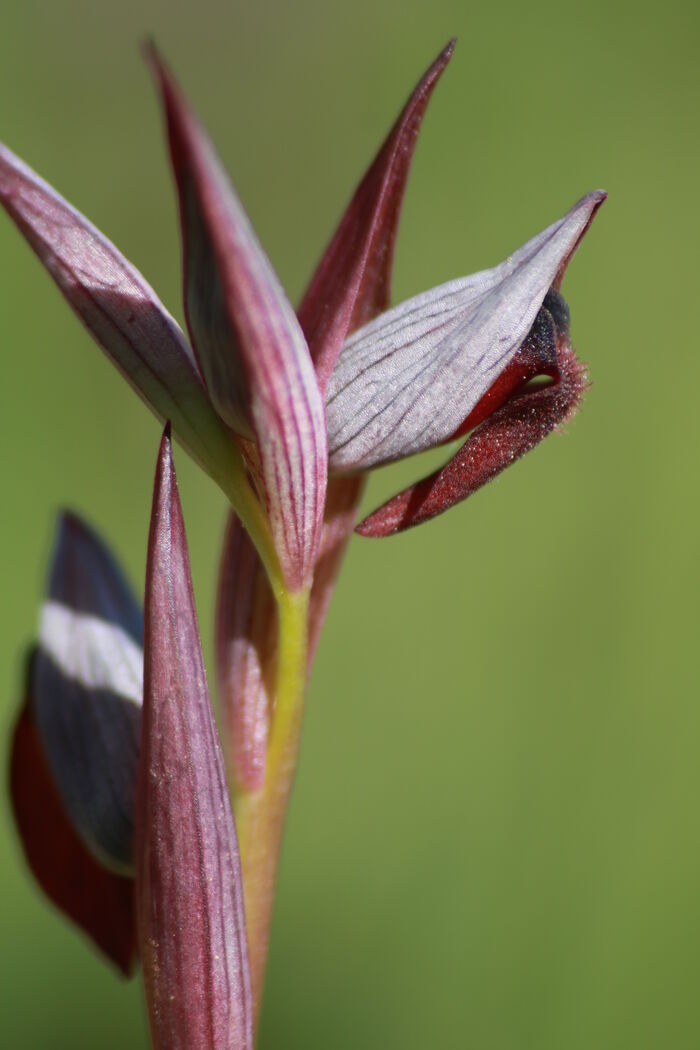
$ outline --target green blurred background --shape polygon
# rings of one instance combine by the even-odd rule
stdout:
[[[576,422],[449,516],[393,540],[353,542],[325,629],[310,689],[302,758],[284,852],[261,1037],[262,1050],[287,1047],[572,1050],[700,1047],[700,898],[698,620],[697,248],[698,234],[698,13],[691,3],[469,4],[465,0],[244,3],[28,0],[4,6],[0,69],[0,136],[108,233],[181,318],[178,233],[157,107],[137,43],[153,32],[212,132],[259,233],[295,301],[351,190],[420,73],[451,34],[460,44],[429,109],[410,182],[397,254],[394,299],[496,262],[598,185],[611,193],[566,280],[575,340],[595,383]],[[2,737],[7,738],[18,697],[22,653],[35,628],[54,513],[64,503],[79,509],[108,537],[141,590],[158,426],[84,333],[10,223],[0,215],[4,600],[1,613]],[[5,800],[0,815],[0,1013],[3,1046],[74,1050],[147,1046],[139,985],[120,982],[39,895],[26,871]],[[224,513],[224,499],[181,453],[177,456],[206,650],[210,655],[214,579]],[[374,476],[366,508],[422,469],[415,461]]]

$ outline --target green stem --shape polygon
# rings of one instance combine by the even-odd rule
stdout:
[[[267,955],[276,881],[285,817],[296,768],[306,686],[308,591],[292,593],[282,590],[277,592],[279,625],[275,697],[268,742],[264,785],[253,793],[237,788],[232,795],[242,863],[251,976],[256,1022],[259,1014]]]
[[[279,600],[285,589],[280,565],[271,534],[268,521],[260,502],[249,481],[246,473],[242,455],[238,449],[232,449],[232,455],[225,473],[215,479],[229,499],[232,507],[254,543],[269,578],[273,591]]]

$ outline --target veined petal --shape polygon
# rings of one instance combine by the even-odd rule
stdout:
[[[549,434],[568,420],[578,408],[586,385],[585,371],[570,347],[567,332],[560,329],[549,312],[543,308],[523,347],[523,352],[507,371],[508,380],[514,393],[477,425],[467,440],[443,468],[398,494],[362,521],[356,531],[365,536],[377,537],[399,532],[435,517],[466,498],[532,449]],[[529,389],[527,380],[548,374],[554,381],[550,384]]]
[[[421,122],[434,88],[452,55],[456,43],[453,39],[440,53],[421,79],[358,187],[310,283],[299,309],[299,319],[309,344],[321,390],[325,391],[342,344],[348,334],[388,307],[395,242],[403,197]]]
[[[560,283],[565,268],[606,194],[596,190],[577,203],[563,218],[529,241],[498,267],[451,282],[404,303],[377,318],[345,343],[329,383],[327,403],[330,467],[333,471],[365,469],[439,445],[456,433],[467,416],[514,358],[532,326],[549,287]]]
[[[68,817],[51,775],[33,714],[33,669],[35,654],[27,662],[26,698],[15,727],[12,742],[10,764],[10,788],[13,813],[28,865],[44,893],[69,919],[82,929],[99,949],[128,977],[132,972],[137,959],[133,880],[113,873],[98,863],[82,842]]]
[[[253,1044],[251,996],[238,846],[219,743],[207,686],[195,611],[185,534],[167,428],[159,450],[148,551],[145,618],[145,664],[143,732],[136,824],[136,884],[138,925],[151,1034],[155,1050],[251,1050]]]
[[[261,247],[209,139],[154,52],[150,52],[166,111],[171,156],[178,189],[183,236],[186,312],[193,342],[212,400],[223,419],[244,438],[254,434],[259,450],[263,485],[275,543],[287,586],[293,591],[309,581],[318,544],[326,489],[327,449],[323,403],[303,332],[267,257]]]
[[[64,808],[84,844],[102,864],[130,875],[133,864],[133,812],[140,742],[143,665],[142,637],[143,615],[114,559],[99,538],[77,516],[66,513],[59,518],[54,546],[48,597],[42,608],[38,645],[32,671],[32,712],[44,751]]]
[[[145,280],[106,237],[5,146],[0,144],[0,201],[84,324],[137,392],[161,420],[171,419],[178,436],[188,451],[207,472],[218,480],[230,458],[232,438],[210,404],[191,351],[180,329]]]

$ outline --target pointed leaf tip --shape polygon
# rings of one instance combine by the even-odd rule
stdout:
[[[252,1014],[241,875],[235,828],[201,652],[184,527],[168,435],[164,433],[158,456],[147,561],[143,735],[136,816],[136,887],[138,924],[151,1035],[156,1050],[252,1050]]]
[[[260,473],[276,548],[288,588],[295,589],[309,581],[320,533],[326,484],[327,450],[323,404],[303,332],[282,287],[257,238],[209,138],[153,47],[147,52],[162,97],[179,203],[182,230],[185,307],[191,337],[211,398],[222,419],[242,437],[256,439],[260,455]]]
[[[452,55],[456,43],[453,39],[442,50],[420,80],[354,194],[310,282],[299,309],[299,318],[311,350],[321,390],[325,391],[343,342],[350,333],[369,321],[388,306],[395,244],[403,198],[421,123],[433,90]]]

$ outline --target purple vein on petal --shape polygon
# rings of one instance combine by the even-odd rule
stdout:
[[[252,1050],[252,1011],[241,874],[237,840],[220,748],[206,681],[196,617],[185,534],[167,429],[158,458],[148,554],[145,615],[143,735],[136,818],[136,874],[137,914],[151,1033],[156,1050]]]
[[[177,185],[183,234],[185,305],[193,343],[212,400],[223,419],[243,437],[255,436],[259,448],[262,477],[274,539],[288,588],[295,589],[309,581],[320,532],[326,486],[327,452],[324,409],[304,335],[270,263],[260,245],[209,138],[152,48],[148,54],[163,98],[173,167]]]

